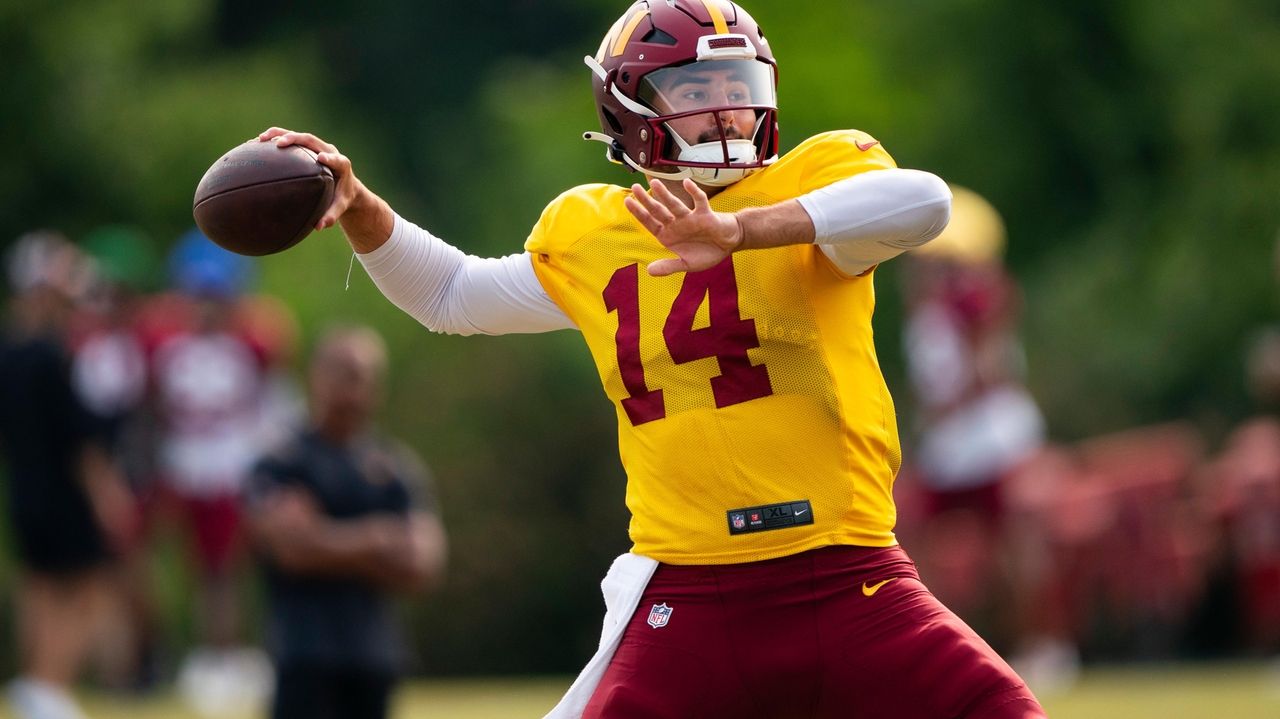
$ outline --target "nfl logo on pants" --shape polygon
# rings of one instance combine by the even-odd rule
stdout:
[[[648,616],[648,624],[655,629],[660,628],[667,625],[673,611],[674,610],[665,603],[658,605],[653,605]]]

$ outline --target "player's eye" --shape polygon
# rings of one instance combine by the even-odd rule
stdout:
[[[680,99],[686,103],[695,105],[706,102],[708,95],[706,91],[701,89],[691,88],[683,91],[679,94]]]

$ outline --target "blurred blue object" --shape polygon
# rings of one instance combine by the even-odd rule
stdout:
[[[246,290],[253,281],[256,267],[249,257],[233,253],[220,247],[207,238],[197,228],[193,228],[179,238],[169,257],[169,271],[173,287],[188,295],[226,299],[237,296]]]

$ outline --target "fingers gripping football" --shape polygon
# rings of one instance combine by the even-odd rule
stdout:
[[[350,206],[360,188],[360,184],[353,173],[351,161],[333,145],[310,133],[296,132],[273,126],[258,136],[259,141],[274,141],[278,147],[297,145],[316,153],[318,162],[327,167],[333,172],[336,182],[332,201],[329,207],[317,222],[315,229],[320,230],[334,226]]]
[[[652,192],[647,194],[639,183],[632,186],[632,195],[623,201],[634,217],[667,248],[676,254],[676,258],[656,260],[647,267],[651,275],[664,276],[679,272],[691,272],[707,269],[718,264],[741,244],[741,228],[733,213],[717,212],[711,209],[706,194],[691,180],[686,179],[682,186],[692,202],[692,208],[659,180],[650,178]]]

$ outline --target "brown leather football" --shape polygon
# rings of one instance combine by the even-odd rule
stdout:
[[[255,139],[231,149],[207,170],[197,186],[194,198],[193,213],[196,224],[207,237],[225,249],[244,255],[258,256],[276,253],[292,247],[310,233],[332,200],[335,182],[331,170],[317,162],[316,155],[307,149],[296,145],[280,148],[272,141],[262,142]]]

